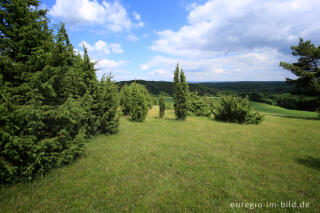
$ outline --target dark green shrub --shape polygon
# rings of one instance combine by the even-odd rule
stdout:
[[[200,98],[196,92],[192,92],[191,94],[190,92],[188,108],[189,112],[191,115],[200,116],[204,116],[209,117],[211,114],[210,108],[208,103],[201,97]]]
[[[131,119],[137,121],[143,121],[147,115],[148,111],[148,110],[152,108],[152,98],[151,96],[145,87],[145,86],[136,83],[132,83],[128,86],[129,85],[124,85],[121,90],[120,95],[120,104],[123,115],[127,116],[130,115]]]
[[[165,111],[166,105],[164,96],[161,95],[159,99],[159,115],[161,119],[164,115],[165,113]]]
[[[122,113],[124,116],[128,116],[130,113],[129,96],[130,98],[130,90],[129,86],[125,84],[121,89],[120,94],[120,104],[122,112]]]
[[[99,133],[108,135],[109,134],[113,134],[118,132],[119,124],[119,115],[118,111],[119,103],[118,87],[112,80],[112,76],[110,75],[108,76],[103,76],[94,94],[95,103],[94,104],[94,113],[97,119],[96,122],[97,128]]]
[[[253,123],[257,124],[261,122],[263,117],[258,112],[254,112],[250,111],[249,102],[248,97],[244,98],[230,95],[231,96],[222,96],[221,99],[221,103],[215,105],[213,109],[213,112],[215,119],[223,121],[239,123]]]
[[[39,2],[35,0],[16,0],[14,1],[2,1],[0,5],[2,21],[0,25],[1,29],[0,56],[0,183],[14,182],[24,180],[30,180],[38,174],[43,174],[51,168],[61,166],[70,162],[82,153],[85,137],[99,133],[108,134],[116,132],[119,124],[116,110],[118,106],[117,93],[117,87],[109,80],[97,81],[93,64],[90,61],[85,48],[83,57],[76,55],[68,37],[64,24],[60,25],[58,29],[53,30],[49,29],[45,10],[39,10]]]
[[[130,115],[132,120],[137,121],[144,121],[145,117],[146,118],[148,111],[148,101],[146,96],[144,95],[146,94],[145,91],[146,91],[145,87],[139,84],[134,83],[130,85],[130,95],[129,99],[130,107]]]

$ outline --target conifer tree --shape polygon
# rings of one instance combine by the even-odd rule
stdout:
[[[180,74],[179,63],[178,65],[177,63],[176,68],[174,72],[174,90],[173,94],[174,102],[174,111],[177,118],[178,120],[180,116],[180,109],[179,111],[180,107],[179,97],[180,89],[180,82],[179,78]]]
[[[280,62],[280,66],[285,69],[289,70],[299,78],[295,79],[291,79],[287,78],[287,81],[295,84],[295,86],[301,89],[305,94],[313,96],[320,96],[320,70],[319,66],[320,60],[320,46],[317,47],[309,41],[311,40],[305,41],[300,37],[299,45],[291,47],[292,51],[292,55],[300,57],[297,62],[292,64],[285,62]]]
[[[85,135],[89,136],[97,133],[110,134],[118,131],[119,121],[117,110],[118,104],[117,88],[111,78],[103,79],[100,83],[96,80],[94,66],[91,62],[86,50],[84,50],[84,56],[76,55],[68,37],[64,24],[60,24],[56,34],[48,26],[48,20],[46,16],[46,10],[38,10],[39,2],[35,0],[12,0],[0,2],[0,119],[0,183],[20,181],[24,179],[31,180],[36,174],[44,173],[50,168],[60,166],[69,162],[81,154]]]
[[[39,7],[39,2],[35,0],[13,0],[11,1],[1,1],[0,6],[0,17],[1,15],[0,28],[1,35],[0,44],[0,67],[1,91],[0,139],[0,182],[12,182],[19,178],[31,178],[33,174],[36,170],[44,170],[40,164],[44,165],[48,162],[43,162],[39,154],[45,151],[42,141],[45,137],[42,134],[42,130],[45,126],[42,105],[45,101],[44,95],[49,95],[53,93],[51,86],[41,77],[46,77],[39,71],[45,68],[48,57],[48,53],[52,52],[53,44],[51,32],[48,28],[45,10],[30,9]]]
[[[165,99],[163,95],[161,94],[159,98],[159,115],[161,119],[165,114]]]
[[[136,121],[140,121],[140,122],[144,121],[147,115],[148,111],[148,102],[146,94],[148,93],[147,89],[142,85],[141,84],[133,83],[129,86],[130,90],[129,100],[130,112],[130,116],[132,120]]]
[[[182,69],[180,70],[179,71],[179,66],[177,63],[176,69],[174,73],[174,108],[175,114],[178,120],[185,120],[187,116],[188,110],[188,98],[189,94],[188,85],[186,81],[186,78]]]
[[[120,95],[120,104],[122,112],[123,115],[126,116],[130,115],[130,105],[129,101],[130,93],[130,89],[128,85],[126,84],[121,88]]]
[[[118,86],[112,80],[111,74],[108,76],[104,75],[101,80],[93,96],[94,100],[93,112],[97,119],[96,122],[99,133],[108,135],[118,132],[119,124],[119,119],[120,119],[118,110],[119,104]]]
[[[191,92],[189,95],[189,99],[188,110],[190,114],[197,116],[207,116],[209,117],[211,113],[210,111],[210,107],[208,103],[206,103],[204,99],[199,96],[197,92]]]

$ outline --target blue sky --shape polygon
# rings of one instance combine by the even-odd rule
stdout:
[[[135,79],[172,81],[175,64],[179,63],[184,70],[188,81],[272,81],[283,80],[287,77],[293,77],[290,72],[279,67],[279,61],[286,61],[290,62],[296,60],[291,55],[290,45],[297,45],[299,37],[310,40],[318,46],[320,39],[320,25],[319,18],[320,0],[243,0],[239,1],[229,0],[163,0],[159,1],[137,0],[42,0],[42,7],[49,9],[48,15],[53,23],[66,22],[68,32],[73,45],[78,51],[82,51],[81,45],[87,46],[90,57],[97,62],[97,74],[98,78],[111,71],[116,80],[130,80]]]

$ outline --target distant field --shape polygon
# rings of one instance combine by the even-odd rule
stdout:
[[[95,137],[87,143],[85,154],[71,165],[52,171],[44,177],[39,177],[32,183],[25,183],[0,187],[0,212],[249,212],[246,208],[230,208],[230,203],[260,203],[264,205],[268,203],[295,202],[306,202],[310,204],[310,208],[298,210],[301,212],[319,212],[320,206],[320,121],[316,120],[281,117],[267,114],[263,123],[259,125],[243,125],[220,122],[207,118],[190,117],[184,122],[175,120],[172,110],[167,111],[163,119],[158,119],[158,107],[153,107],[144,123],[132,122],[125,117],[121,118],[120,132],[116,135]],[[296,212],[298,209],[276,207],[268,209],[265,205],[262,209],[253,209],[252,212]],[[265,111],[270,108],[253,102],[253,107]]]
[[[254,110],[265,113],[277,114],[278,115],[293,117],[310,118],[317,118],[318,116],[319,115],[315,112],[303,111],[295,110],[291,110],[276,106],[273,106],[268,104],[256,102],[252,102],[251,100],[250,105]]]

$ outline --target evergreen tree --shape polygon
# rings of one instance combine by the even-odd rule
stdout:
[[[280,62],[280,66],[285,69],[289,70],[299,78],[295,80],[287,78],[287,81],[295,84],[299,88],[303,90],[305,94],[310,95],[320,95],[320,70],[319,66],[320,54],[320,46],[317,47],[309,41],[305,41],[300,37],[299,45],[291,47],[292,51],[292,55],[300,57],[297,62],[292,64],[285,62]]]
[[[97,118],[96,122],[97,128],[99,133],[108,135],[118,132],[119,124],[119,119],[120,119],[118,111],[119,103],[118,87],[112,80],[111,74],[108,76],[104,75],[101,80],[99,84],[97,89],[94,94],[94,101],[93,112]]]
[[[47,86],[41,78],[41,70],[45,67],[48,56],[47,52],[51,52],[53,45],[51,33],[47,26],[46,11],[42,10],[32,10],[31,7],[37,8],[40,2],[33,0],[13,0],[11,1],[1,1],[0,6],[0,14],[1,18],[0,25],[0,62],[1,96],[0,134],[0,182],[11,182],[16,181],[17,177],[30,178],[36,169],[41,169],[37,162],[39,151],[42,151],[42,145],[38,143],[42,139],[41,130],[45,125],[41,105],[44,101],[43,94]],[[46,93],[53,93],[50,89]]]
[[[181,120],[185,120],[187,116],[188,110],[188,106],[189,100],[188,102],[189,94],[188,83],[186,81],[186,77],[185,77],[183,69],[181,69],[180,76],[180,85],[181,89],[180,104],[180,110]]]
[[[130,89],[128,85],[126,84],[121,88],[120,95],[120,104],[122,112],[123,115],[126,116],[130,115],[130,105],[129,101],[130,93]]]
[[[133,83],[129,86],[130,90],[129,100],[130,110],[130,116],[132,120],[136,121],[140,121],[140,122],[144,121],[147,115],[148,111],[148,101],[146,95],[148,92],[144,86],[140,84],[134,83]]]
[[[79,70],[78,75],[79,77],[73,79],[72,81],[76,84],[79,91],[79,96],[83,98],[81,98],[82,106],[86,112],[85,119],[84,123],[86,131],[86,136],[88,137],[92,135],[95,135],[99,133],[98,129],[97,114],[94,106],[98,103],[96,93],[98,89],[99,83],[96,77],[96,71],[94,67],[95,63],[91,62],[87,50],[83,45],[83,59],[79,53],[76,57],[75,70]]]
[[[197,116],[205,116],[209,117],[211,113],[210,111],[210,107],[208,103],[206,103],[204,99],[199,96],[198,96],[197,92],[191,92],[189,96],[189,101],[188,108],[189,106],[188,110],[190,113],[191,114]]]
[[[164,115],[165,113],[165,107],[166,109],[165,103],[165,99],[163,95],[160,95],[159,100],[159,115],[161,119]]]
[[[89,136],[98,133],[109,134],[114,133],[118,130],[119,122],[117,111],[118,105],[117,86],[109,79],[103,79],[100,83],[96,81],[94,66],[90,61],[85,48],[83,57],[76,55],[68,37],[64,24],[59,25],[56,36],[49,28],[45,10],[38,10],[39,2],[36,0],[12,0],[10,1],[1,1],[0,6],[0,95],[0,183],[19,181],[23,179],[32,179],[36,174],[45,173],[48,169],[66,164],[81,154],[85,135]]]
[[[182,69],[181,68],[181,72],[179,69],[179,65],[177,63],[176,69],[174,73],[174,108],[175,114],[178,120],[185,120],[187,116],[188,110],[188,98],[189,94],[188,85],[186,81],[186,78]]]
[[[121,90],[120,95],[120,102],[121,108],[123,115],[130,115],[131,119],[135,121],[144,121],[150,108],[150,103],[152,107],[152,100],[151,96],[145,86],[134,82],[129,85],[124,85]]]
[[[177,64],[174,73],[174,90],[173,94],[174,102],[174,111],[177,118],[178,120],[180,116],[180,104],[179,100],[180,86],[180,82],[179,78],[180,74],[179,64]]]

